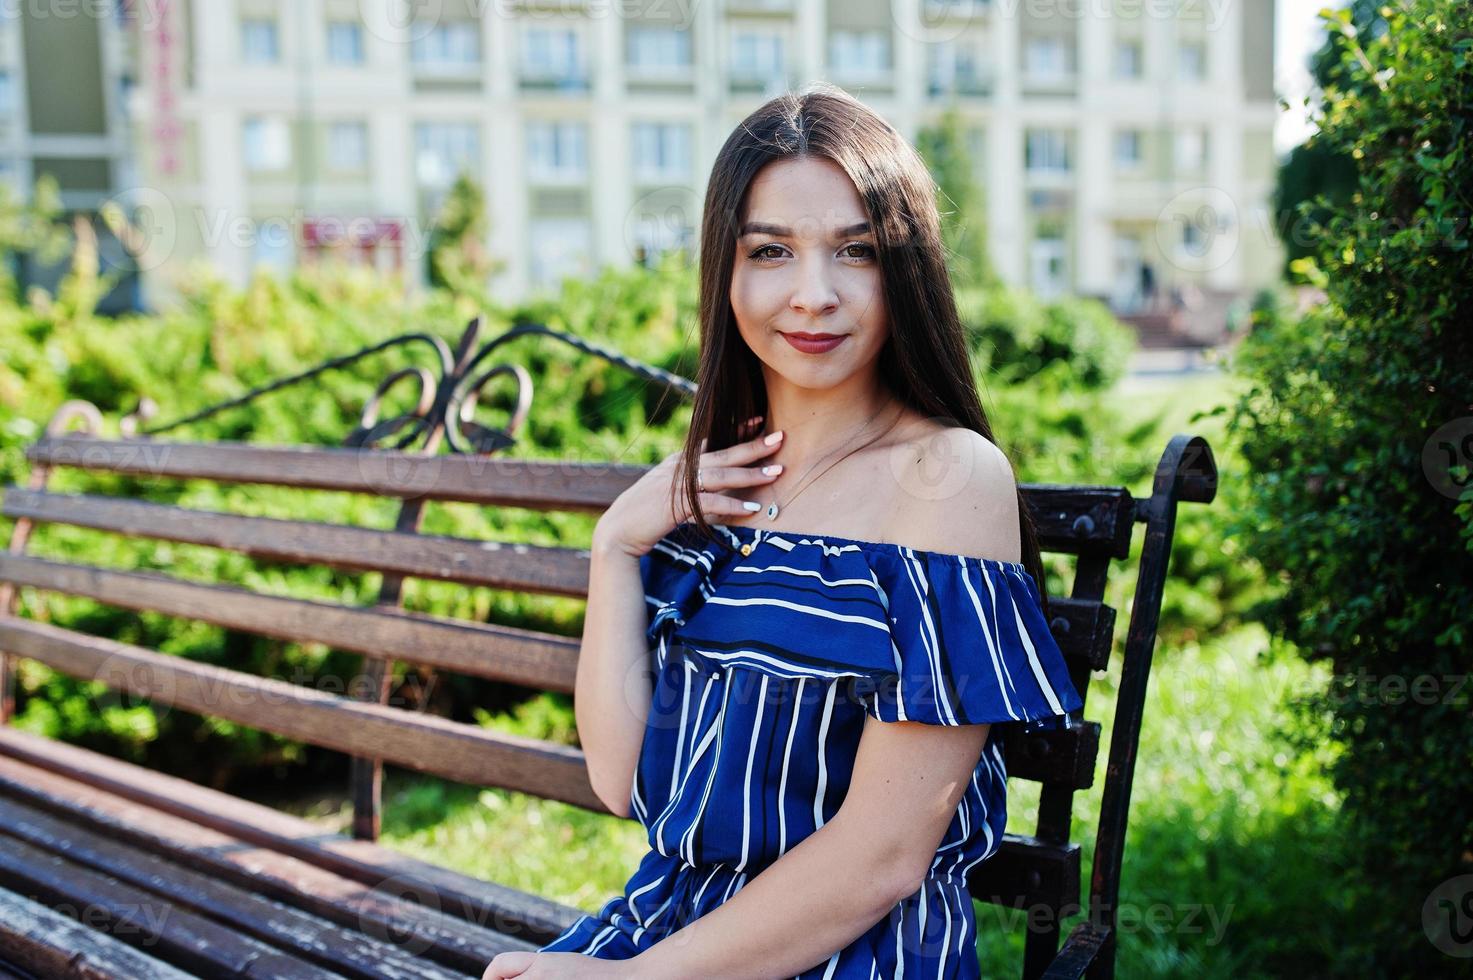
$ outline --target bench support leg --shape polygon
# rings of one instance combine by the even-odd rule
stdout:
[[[1025,946],[1023,976],[1024,980],[1035,980],[1043,976],[1057,954],[1060,940],[1060,931],[1057,912],[1049,916],[1049,921],[1037,927],[1028,925]]]

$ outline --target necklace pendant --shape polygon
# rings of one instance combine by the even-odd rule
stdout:
[[[775,519],[778,513],[778,507],[775,501],[770,503],[766,509],[765,513],[768,519]]]

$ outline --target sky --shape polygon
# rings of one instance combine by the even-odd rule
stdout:
[[[1281,154],[1303,142],[1312,129],[1306,117],[1306,110],[1300,103],[1312,84],[1307,65],[1309,57],[1323,42],[1325,33],[1316,12],[1325,7],[1338,8],[1344,6],[1343,0],[1276,0],[1276,16],[1275,89],[1291,107],[1281,114],[1275,129],[1274,147]]]

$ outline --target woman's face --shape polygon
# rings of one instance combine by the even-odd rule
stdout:
[[[828,388],[866,369],[877,359],[890,331],[875,241],[861,196],[846,173],[828,158],[799,156],[776,160],[764,166],[749,185],[746,210],[735,252],[730,298],[740,334],[765,367],[802,388]],[[828,335],[842,339],[831,345],[801,347],[787,338],[794,334]]]

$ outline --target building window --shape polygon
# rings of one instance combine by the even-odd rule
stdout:
[[[566,85],[581,85],[586,83],[586,74],[578,31],[573,30],[545,28],[526,28],[521,35],[521,70],[524,81],[560,83]]]
[[[986,89],[979,62],[977,51],[971,46],[952,41],[933,44],[929,66],[928,91],[934,97],[954,91],[966,94],[979,94]]]
[[[1033,174],[1061,174],[1068,173],[1070,168],[1069,142],[1067,132],[1059,129],[1029,129],[1026,134],[1025,159],[1026,170]]]
[[[1197,171],[1204,165],[1206,153],[1206,131],[1199,127],[1188,127],[1177,131],[1175,141],[1175,161],[1177,169],[1185,171]]]
[[[1068,46],[1064,37],[1055,35],[1044,35],[1027,39],[1024,53],[1024,73],[1027,78],[1036,81],[1056,81],[1068,78],[1071,72]]]
[[[663,254],[674,249],[683,248],[690,252],[693,246],[694,230],[682,222],[661,216],[640,218],[631,225],[631,237],[633,245],[633,258],[638,264],[649,267],[656,265]]]
[[[478,178],[480,150],[478,126],[473,123],[432,122],[416,124],[416,174],[421,186],[432,188],[449,187],[463,170]]]
[[[1042,299],[1052,299],[1061,296],[1067,287],[1067,242],[1059,231],[1041,231],[1030,246],[1030,284],[1034,292]]]
[[[443,20],[436,23],[427,33],[415,37],[411,49],[411,59],[415,66],[422,70],[461,73],[477,67],[480,62],[480,28],[478,22],[465,20]]]
[[[673,28],[638,26],[629,28],[626,39],[627,47],[626,58],[630,73],[644,76],[677,75],[687,71],[692,66],[691,35],[688,30]]]
[[[850,78],[864,78],[885,74],[889,68],[889,49],[890,37],[887,31],[834,31],[829,38],[829,58],[830,68],[836,76]]]
[[[1179,80],[1188,81],[1202,81],[1205,77],[1205,45],[1200,41],[1183,41],[1178,48],[1177,71]]]
[[[284,219],[265,219],[257,223],[256,233],[252,248],[253,266],[262,267],[277,275],[284,276],[289,273],[295,259],[295,244],[291,221]]]
[[[589,259],[591,252],[591,230],[588,220],[580,218],[538,218],[529,221],[528,234],[530,258],[530,281],[536,287],[547,289],[557,288],[564,277],[585,275],[590,272]]]
[[[744,81],[765,79],[775,77],[786,78],[785,40],[782,35],[772,32],[750,31],[738,31],[733,34],[731,41],[730,72],[733,78]]]
[[[633,166],[635,179],[644,183],[663,183],[689,180],[692,172],[691,157],[692,132],[688,124],[640,122],[633,124]]]
[[[1115,132],[1114,151],[1114,158],[1117,169],[1123,171],[1133,171],[1139,169],[1143,160],[1142,146],[1143,138],[1141,131],[1136,129],[1126,129]]]
[[[527,125],[527,142],[529,175],[532,180],[542,183],[556,183],[582,181],[587,177],[587,127],[583,122],[563,121],[537,121]]]
[[[364,63],[363,33],[361,24],[349,21],[332,21],[327,26],[327,56],[330,63],[342,65],[357,65]]]
[[[243,123],[243,156],[247,170],[251,172],[275,172],[284,170],[290,165],[291,153],[290,129],[286,120],[274,117],[249,117]]]
[[[242,20],[240,28],[241,51],[242,61],[248,64],[277,64],[280,60],[278,28],[275,20],[256,18]]]
[[[1127,314],[1137,312],[1149,301],[1154,290],[1154,272],[1144,260],[1141,239],[1134,233],[1117,231],[1114,237],[1113,262],[1114,274],[1110,297],[1110,303],[1115,312]]]
[[[1141,42],[1136,39],[1121,39],[1116,42],[1113,70],[1114,76],[1119,79],[1133,80],[1142,78],[1143,72],[1143,55]]]
[[[334,171],[359,172],[366,170],[368,161],[368,136],[366,123],[359,121],[339,121],[331,124],[328,130],[327,158],[329,167]]]

